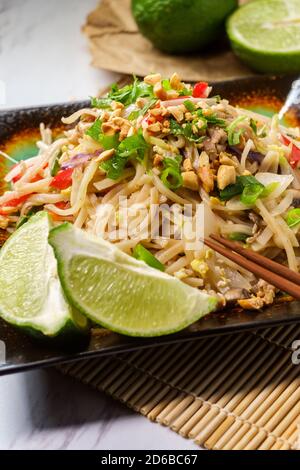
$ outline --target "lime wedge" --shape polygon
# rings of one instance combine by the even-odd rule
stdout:
[[[74,312],[65,300],[57,273],[57,264],[52,247],[48,244],[48,237],[51,226],[48,214],[44,212],[39,212],[17,230],[7,241],[0,252],[0,316],[8,322],[16,326],[32,331],[37,331],[48,336],[53,336],[87,327],[87,320],[80,313]]]
[[[95,322],[114,331],[131,336],[158,336],[172,333],[184,328],[216,308],[217,299],[207,294],[186,285],[177,279],[147,265],[141,261],[127,255],[111,244],[101,239],[95,238],[69,224],[63,224],[50,232],[49,241],[53,247],[58,261],[58,271],[66,296],[73,305]]]
[[[277,73],[300,72],[300,0],[254,0],[241,7],[233,13],[227,22],[227,31],[233,49],[237,56],[252,68],[260,72]]]

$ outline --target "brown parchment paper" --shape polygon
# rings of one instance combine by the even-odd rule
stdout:
[[[139,33],[131,13],[130,0],[102,0],[98,7],[92,12],[88,16],[83,30],[88,39],[92,57],[92,64],[96,67],[127,74],[146,75],[151,72],[159,72],[166,77],[177,71],[182,79],[188,81],[196,81],[200,79],[214,81],[248,76],[254,74],[248,68],[239,62],[229,48],[225,38],[208,53],[200,53],[196,55],[175,56],[167,55],[154,48],[148,40]]]

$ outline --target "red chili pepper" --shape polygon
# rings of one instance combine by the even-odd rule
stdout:
[[[68,207],[69,202],[64,201],[60,201],[60,202],[55,203],[55,206],[60,209],[64,209],[62,210],[66,209],[67,205]]]
[[[15,183],[20,180],[22,175],[21,174],[20,172],[19,174],[18,174],[12,178],[12,182]],[[20,163],[16,163],[12,168],[12,170],[20,165],[18,164]]]
[[[30,181],[31,183],[36,182],[42,179],[42,177],[38,172]],[[12,182],[15,183],[20,180],[23,175],[22,174],[21,172],[14,177],[12,178]],[[16,168],[19,164],[19,162],[12,167],[12,169]],[[44,170],[48,165],[48,163],[46,163],[43,167]]]
[[[7,215],[7,212],[3,210],[1,210],[1,208],[3,209],[6,207],[17,207],[28,199],[31,195],[32,194],[28,194],[18,198],[14,198],[8,201],[0,206],[0,215]]]
[[[193,89],[193,97],[196,98],[202,98],[206,97],[206,92],[208,87],[208,83],[206,82],[199,82],[197,83],[196,83]]]
[[[72,182],[72,174],[74,170],[74,168],[70,168],[63,170],[59,171],[55,177],[53,179],[50,184],[50,186],[60,190],[62,190],[66,189],[71,186]]]
[[[289,158],[289,162],[292,168],[296,169],[300,160],[300,148],[299,148],[294,144],[292,142],[292,146],[291,153]],[[290,145],[292,141],[286,137],[282,135],[281,138],[284,144],[288,146]]]

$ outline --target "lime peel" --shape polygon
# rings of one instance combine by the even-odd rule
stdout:
[[[63,224],[50,232],[49,241],[53,247],[58,261],[58,272],[66,295],[71,304],[95,322],[114,331],[131,336],[158,336],[173,333],[180,330],[189,325],[216,308],[218,302],[216,298],[189,286],[169,275],[148,266],[144,263],[120,251],[117,247],[102,239],[95,238],[69,224]]]
[[[76,332],[87,327],[87,320],[78,312],[74,312],[65,300],[57,273],[57,264],[52,247],[48,243],[48,234],[52,225],[47,212],[39,212],[17,230],[7,241],[0,251],[0,280],[1,284],[0,297],[0,316],[9,323],[29,331],[41,333],[48,336]]]

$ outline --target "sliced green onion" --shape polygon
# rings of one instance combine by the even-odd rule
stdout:
[[[262,198],[268,197],[279,185],[279,182],[274,182],[264,187],[264,188],[260,196]]]
[[[241,129],[235,130],[238,124],[246,119],[246,116],[239,116],[231,122],[231,124],[226,128],[228,135],[228,141],[229,145],[237,145],[240,143],[240,139],[241,135],[244,131],[244,129]]]
[[[141,244],[136,245],[136,246],[133,251],[133,255],[135,258],[144,262],[151,267],[152,267],[161,271],[165,271],[165,266],[157,260],[157,258],[148,250]]]
[[[59,160],[61,156],[61,154],[57,156],[54,161],[51,168],[50,173],[52,177],[56,176],[58,172],[60,169]]]
[[[250,126],[255,134],[257,135],[257,125],[256,121],[252,118],[250,118]]]
[[[250,235],[240,232],[233,232],[228,235],[228,239],[229,239],[233,241],[246,241],[246,240],[249,236]]]
[[[169,91],[172,89],[171,84],[170,86],[170,81],[168,79],[164,79],[163,81],[162,79],[162,85],[164,89],[164,90]]]
[[[185,100],[184,103],[183,103],[186,108],[189,112],[194,112],[196,108],[195,107],[194,103],[193,102],[189,100]]]
[[[287,213],[286,220],[287,223],[290,228],[297,226],[300,222],[300,208],[295,208],[293,209],[292,209]]]
[[[170,166],[166,168],[165,168],[161,174],[160,178],[163,183],[167,188],[175,190],[182,186],[183,182],[183,179],[180,173],[175,167],[171,166]]]
[[[244,187],[241,197],[241,202],[246,205],[253,205],[261,195],[264,190],[264,186],[260,184],[252,184]]]

